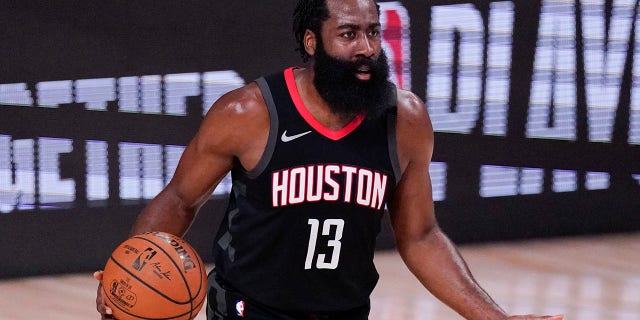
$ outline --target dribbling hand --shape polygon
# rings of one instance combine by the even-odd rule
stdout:
[[[101,319],[115,319],[112,315],[112,311],[104,302],[104,300],[101,280],[103,276],[103,271],[96,271],[93,275],[94,279],[99,281],[96,298],[96,306],[97,310],[101,315]]]
[[[511,316],[506,319],[507,320],[564,320],[564,315],[546,316],[525,315],[518,315],[516,316]]]

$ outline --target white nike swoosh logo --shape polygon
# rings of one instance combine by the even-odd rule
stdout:
[[[313,131],[308,131],[298,134],[290,136],[287,136],[287,130],[285,130],[282,135],[281,137],[281,141],[286,143],[292,141],[308,134],[312,132]]]

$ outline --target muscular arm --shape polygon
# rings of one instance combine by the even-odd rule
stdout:
[[[413,94],[405,91],[400,91],[398,97],[398,114],[397,137],[399,159],[403,174],[390,206],[391,218],[399,253],[410,270],[430,292],[466,319],[481,319],[538,320],[542,319],[553,320],[563,320],[562,315],[550,316],[520,315],[508,316],[475,281],[464,260],[454,245],[439,228],[435,217],[430,178],[428,169],[433,151],[434,139],[432,126],[423,102]]]
[[[446,304],[467,319],[506,319],[507,315],[497,306],[475,281],[462,257],[449,239],[439,228],[435,217],[429,173],[428,169],[433,151],[434,138],[433,131],[426,109],[420,99],[407,92],[399,92],[397,136],[400,162],[403,172],[401,180],[392,200],[391,211],[391,219],[399,253],[410,270],[429,291]]]
[[[261,155],[268,136],[269,120],[268,113],[256,84],[250,84],[242,88],[231,92],[220,98],[212,107],[205,118],[197,134],[185,149],[172,180],[146,207],[138,217],[130,233],[132,235],[143,233],[149,231],[163,231],[182,236],[188,229],[198,210],[206,201],[217,184],[222,180],[232,167],[234,159],[238,159],[245,168],[250,168],[255,165]]]
[[[234,161],[238,161],[247,169],[253,168],[259,160],[265,147],[269,132],[269,115],[261,95],[256,85],[252,83],[223,96],[212,106],[196,135],[184,151],[172,180],[145,208],[138,217],[130,233],[134,235],[150,231],[162,231],[181,236],[188,230],[198,210],[206,201],[215,187],[232,167]],[[111,309],[105,305],[100,282],[99,282],[96,299],[96,307],[102,319],[113,319]],[[96,271],[93,276],[97,281],[102,281],[102,271]]]

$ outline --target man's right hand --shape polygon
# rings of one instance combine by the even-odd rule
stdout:
[[[102,286],[102,282],[103,271],[96,271],[93,275],[94,279],[99,281],[96,298],[96,306],[97,310],[101,315],[101,319],[114,319],[111,308],[105,305],[103,294]]]

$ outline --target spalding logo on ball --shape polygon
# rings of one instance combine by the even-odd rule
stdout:
[[[197,252],[182,238],[164,232],[151,232],[130,237],[116,248],[105,265],[102,282],[105,302],[113,311],[113,316],[119,320],[161,319],[174,320],[190,320],[196,317],[203,305],[206,294],[206,273],[205,266]]]

